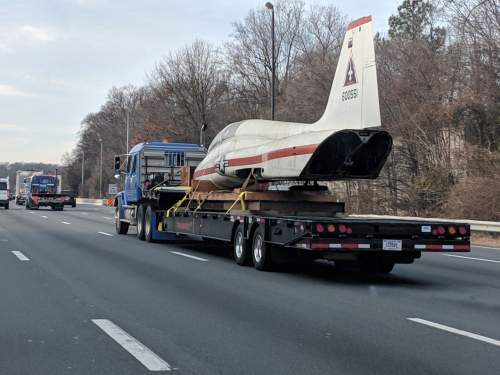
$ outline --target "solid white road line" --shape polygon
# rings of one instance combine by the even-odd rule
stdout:
[[[462,258],[472,260],[483,261],[485,262],[500,263],[500,261],[498,260],[494,260],[479,258],[463,256],[456,255],[450,254],[441,254],[444,256],[454,257],[458,258]]]
[[[500,346],[500,340],[497,340],[480,335],[458,329],[437,323],[418,318],[407,318],[408,320],[435,328],[474,339],[491,344],[496,346]]]
[[[66,225],[70,225],[71,223],[63,221],[61,221],[61,223]]]
[[[113,237],[113,235],[105,232],[97,232],[100,234],[107,236]]]
[[[171,371],[171,366],[165,361],[139,341],[133,337],[109,320],[105,319],[92,319],[92,322],[95,324],[140,362],[150,371]]]
[[[209,260],[207,259],[206,259],[194,256],[180,252],[174,251],[170,251],[171,253],[185,257],[196,260],[206,262]]]
[[[18,251],[11,251],[13,255],[14,254],[20,261],[28,261],[31,260],[22,253],[23,252]]]
[[[500,250],[500,248],[496,247],[482,246],[476,245],[472,245],[472,247],[479,248],[489,249],[496,250]]]

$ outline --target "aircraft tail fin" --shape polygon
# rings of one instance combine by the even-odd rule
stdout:
[[[347,28],[326,109],[322,117],[316,123],[312,125],[314,130],[324,130],[359,129],[371,127],[377,127],[381,125],[378,93],[378,89],[371,16],[367,16],[351,22]]]

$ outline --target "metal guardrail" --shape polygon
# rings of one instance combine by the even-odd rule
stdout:
[[[458,220],[454,219],[432,218],[409,217],[405,216],[399,216],[377,215],[348,215],[351,216],[363,218],[370,218],[377,219],[375,218],[386,219],[400,219],[417,220],[427,222],[434,222],[461,223],[465,223],[471,225],[471,230],[476,231],[495,233],[500,233],[500,222],[484,221],[470,220],[466,219]]]

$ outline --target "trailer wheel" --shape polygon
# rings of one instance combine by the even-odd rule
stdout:
[[[249,247],[248,242],[245,238],[244,232],[244,228],[243,224],[239,224],[235,231],[234,235],[233,246],[233,250],[234,258],[237,264],[241,266],[249,265],[251,256]]]
[[[124,222],[120,221],[119,207],[117,206],[115,209],[115,225],[116,233],[124,235],[127,234],[129,227],[129,223]]]
[[[153,235],[153,227],[152,222],[153,224],[153,212],[152,208],[149,204],[145,212],[144,223],[144,236],[146,241],[149,242],[154,242]]]
[[[388,274],[393,270],[395,263],[391,261],[378,260],[374,259],[365,259],[360,262],[360,268],[363,273],[383,273]]]
[[[137,238],[140,240],[144,240],[145,236],[144,235],[144,205],[140,204],[137,209]]]
[[[255,268],[262,271],[266,270],[270,270],[272,268],[271,251],[271,246],[265,243],[264,236],[264,230],[262,226],[258,226],[254,232],[253,236],[252,247],[252,260]]]
[[[377,266],[377,272],[382,273],[386,273],[386,274],[390,273],[393,269],[395,264],[394,262],[380,262]]]

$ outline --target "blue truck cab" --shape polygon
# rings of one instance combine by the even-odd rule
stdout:
[[[206,154],[205,148],[195,144],[179,143],[146,142],[135,145],[126,156],[115,156],[115,169],[117,175],[124,175],[124,190],[119,192],[114,199],[116,230],[118,234],[127,234],[130,225],[137,226],[137,237],[142,240],[152,241],[157,240],[171,240],[174,235],[157,232],[157,212],[166,210],[185,194],[187,188],[182,186],[182,170],[188,170],[196,167]]]

